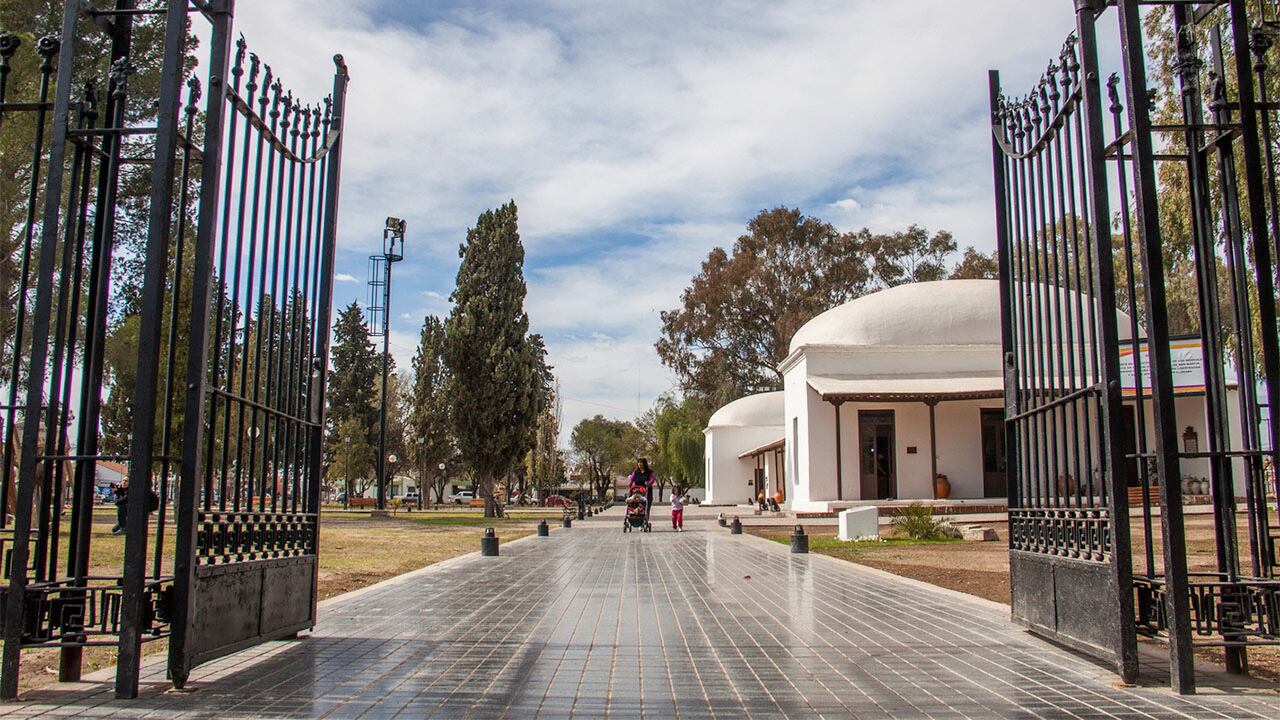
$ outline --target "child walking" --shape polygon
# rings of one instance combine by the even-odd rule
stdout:
[[[683,512],[684,502],[680,491],[677,489],[673,491],[671,498],[672,516],[672,521],[673,531],[682,532],[683,528]]]

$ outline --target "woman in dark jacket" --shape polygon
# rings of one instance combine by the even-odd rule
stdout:
[[[641,457],[637,459],[637,463],[636,467],[629,476],[629,493],[636,488],[642,488],[646,496],[648,507],[650,510],[653,500],[652,490],[654,483],[654,474],[650,468],[646,458]]]

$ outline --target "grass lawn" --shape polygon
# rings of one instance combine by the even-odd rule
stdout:
[[[397,512],[387,518],[373,518],[368,511],[324,510],[321,519],[318,592],[321,600],[463,554],[477,551],[485,527],[494,527],[501,541],[511,541],[535,532],[538,519],[557,520],[562,512],[558,507],[509,510],[510,517],[501,519],[484,518],[481,510],[455,509],[440,511]],[[119,575],[123,561],[123,537],[109,533],[116,519],[113,506],[98,506],[93,519],[91,575]],[[24,651],[20,689],[24,691],[56,682],[59,649],[34,649]],[[114,665],[115,649],[110,647],[95,647],[84,650],[84,673]],[[168,644],[163,640],[144,644],[145,653],[166,652]],[[165,539],[165,555],[171,555],[174,533],[168,532]],[[65,553],[67,537],[65,523],[60,544]],[[162,573],[171,573],[171,561],[164,559]],[[149,549],[149,560],[154,558],[154,543]]]

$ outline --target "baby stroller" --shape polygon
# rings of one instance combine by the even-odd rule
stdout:
[[[624,518],[623,529],[624,533],[639,529],[643,532],[651,532],[652,528],[649,517],[649,504],[647,492],[644,488],[637,486],[632,486],[628,493]]]

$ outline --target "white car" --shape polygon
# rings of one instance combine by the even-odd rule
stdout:
[[[452,494],[448,499],[451,503],[458,504],[466,504],[472,501],[475,496],[473,491],[463,491]]]

